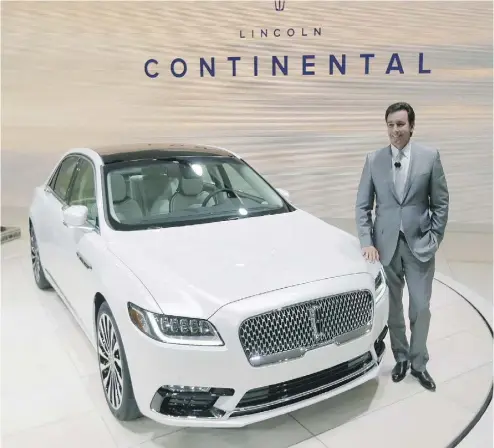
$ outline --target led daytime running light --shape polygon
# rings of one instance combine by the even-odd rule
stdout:
[[[129,303],[128,308],[129,315],[131,320],[137,328],[148,336],[156,340],[167,343],[195,345],[207,345],[220,346],[224,344],[219,334],[212,324],[206,320],[194,318],[189,318],[181,316],[171,316],[160,314],[156,314]]]

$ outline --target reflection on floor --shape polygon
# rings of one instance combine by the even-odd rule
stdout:
[[[467,425],[482,403],[492,382],[492,339],[480,318],[464,300],[444,285],[435,281],[432,304],[432,319],[429,347],[431,358],[429,368],[438,385],[437,393],[426,392],[410,375],[400,384],[393,384],[389,375],[394,362],[388,349],[381,377],[345,394],[286,416],[238,430],[183,429],[161,426],[146,419],[131,423],[118,423],[109,413],[101,390],[95,357],[89,344],[55,293],[38,291],[32,279],[28,255],[28,241],[24,238],[2,246],[2,320],[1,324],[2,362],[2,448],[14,448],[68,446],[72,448],[86,447],[197,448],[257,447],[342,448],[369,445],[410,447],[423,446],[443,448]],[[461,261],[461,254],[445,244],[445,248],[438,259],[438,270],[485,294],[492,301],[492,263],[475,260]],[[473,447],[492,447],[492,418],[481,432],[477,431]],[[468,284],[468,266],[475,266],[474,275]],[[490,274],[490,281],[482,276]]]

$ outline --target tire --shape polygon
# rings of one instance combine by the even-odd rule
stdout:
[[[39,289],[44,290],[51,289],[51,285],[47,279],[45,275],[44,269],[41,260],[37,241],[33,226],[31,225],[29,226],[30,234],[31,264],[32,264],[33,274],[36,283]]]
[[[115,320],[107,302],[103,302],[98,312],[96,324],[98,362],[102,387],[109,408],[115,418],[121,421],[132,421],[142,416],[135,400],[132,384],[122,340]],[[113,352],[113,357],[108,355],[109,352]],[[109,346],[114,349],[109,351]]]

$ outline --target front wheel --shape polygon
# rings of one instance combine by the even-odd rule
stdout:
[[[119,331],[116,322],[108,305],[105,301],[99,309],[97,319],[97,348],[101,381],[106,400],[111,412],[118,420],[125,421],[135,420],[141,416],[139,409],[135,400],[131,380],[124,349]]]

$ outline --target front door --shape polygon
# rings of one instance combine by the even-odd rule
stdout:
[[[96,168],[89,159],[81,157],[67,201],[67,206],[82,205],[88,207],[88,213],[86,226],[90,226],[90,230],[86,229],[70,228],[64,225],[63,238],[61,242],[62,259],[65,264],[67,282],[65,287],[70,304],[85,332],[91,339],[94,333],[93,324],[93,305],[97,279],[93,270],[96,254],[101,244],[98,222],[98,213],[96,197],[95,172]]]

